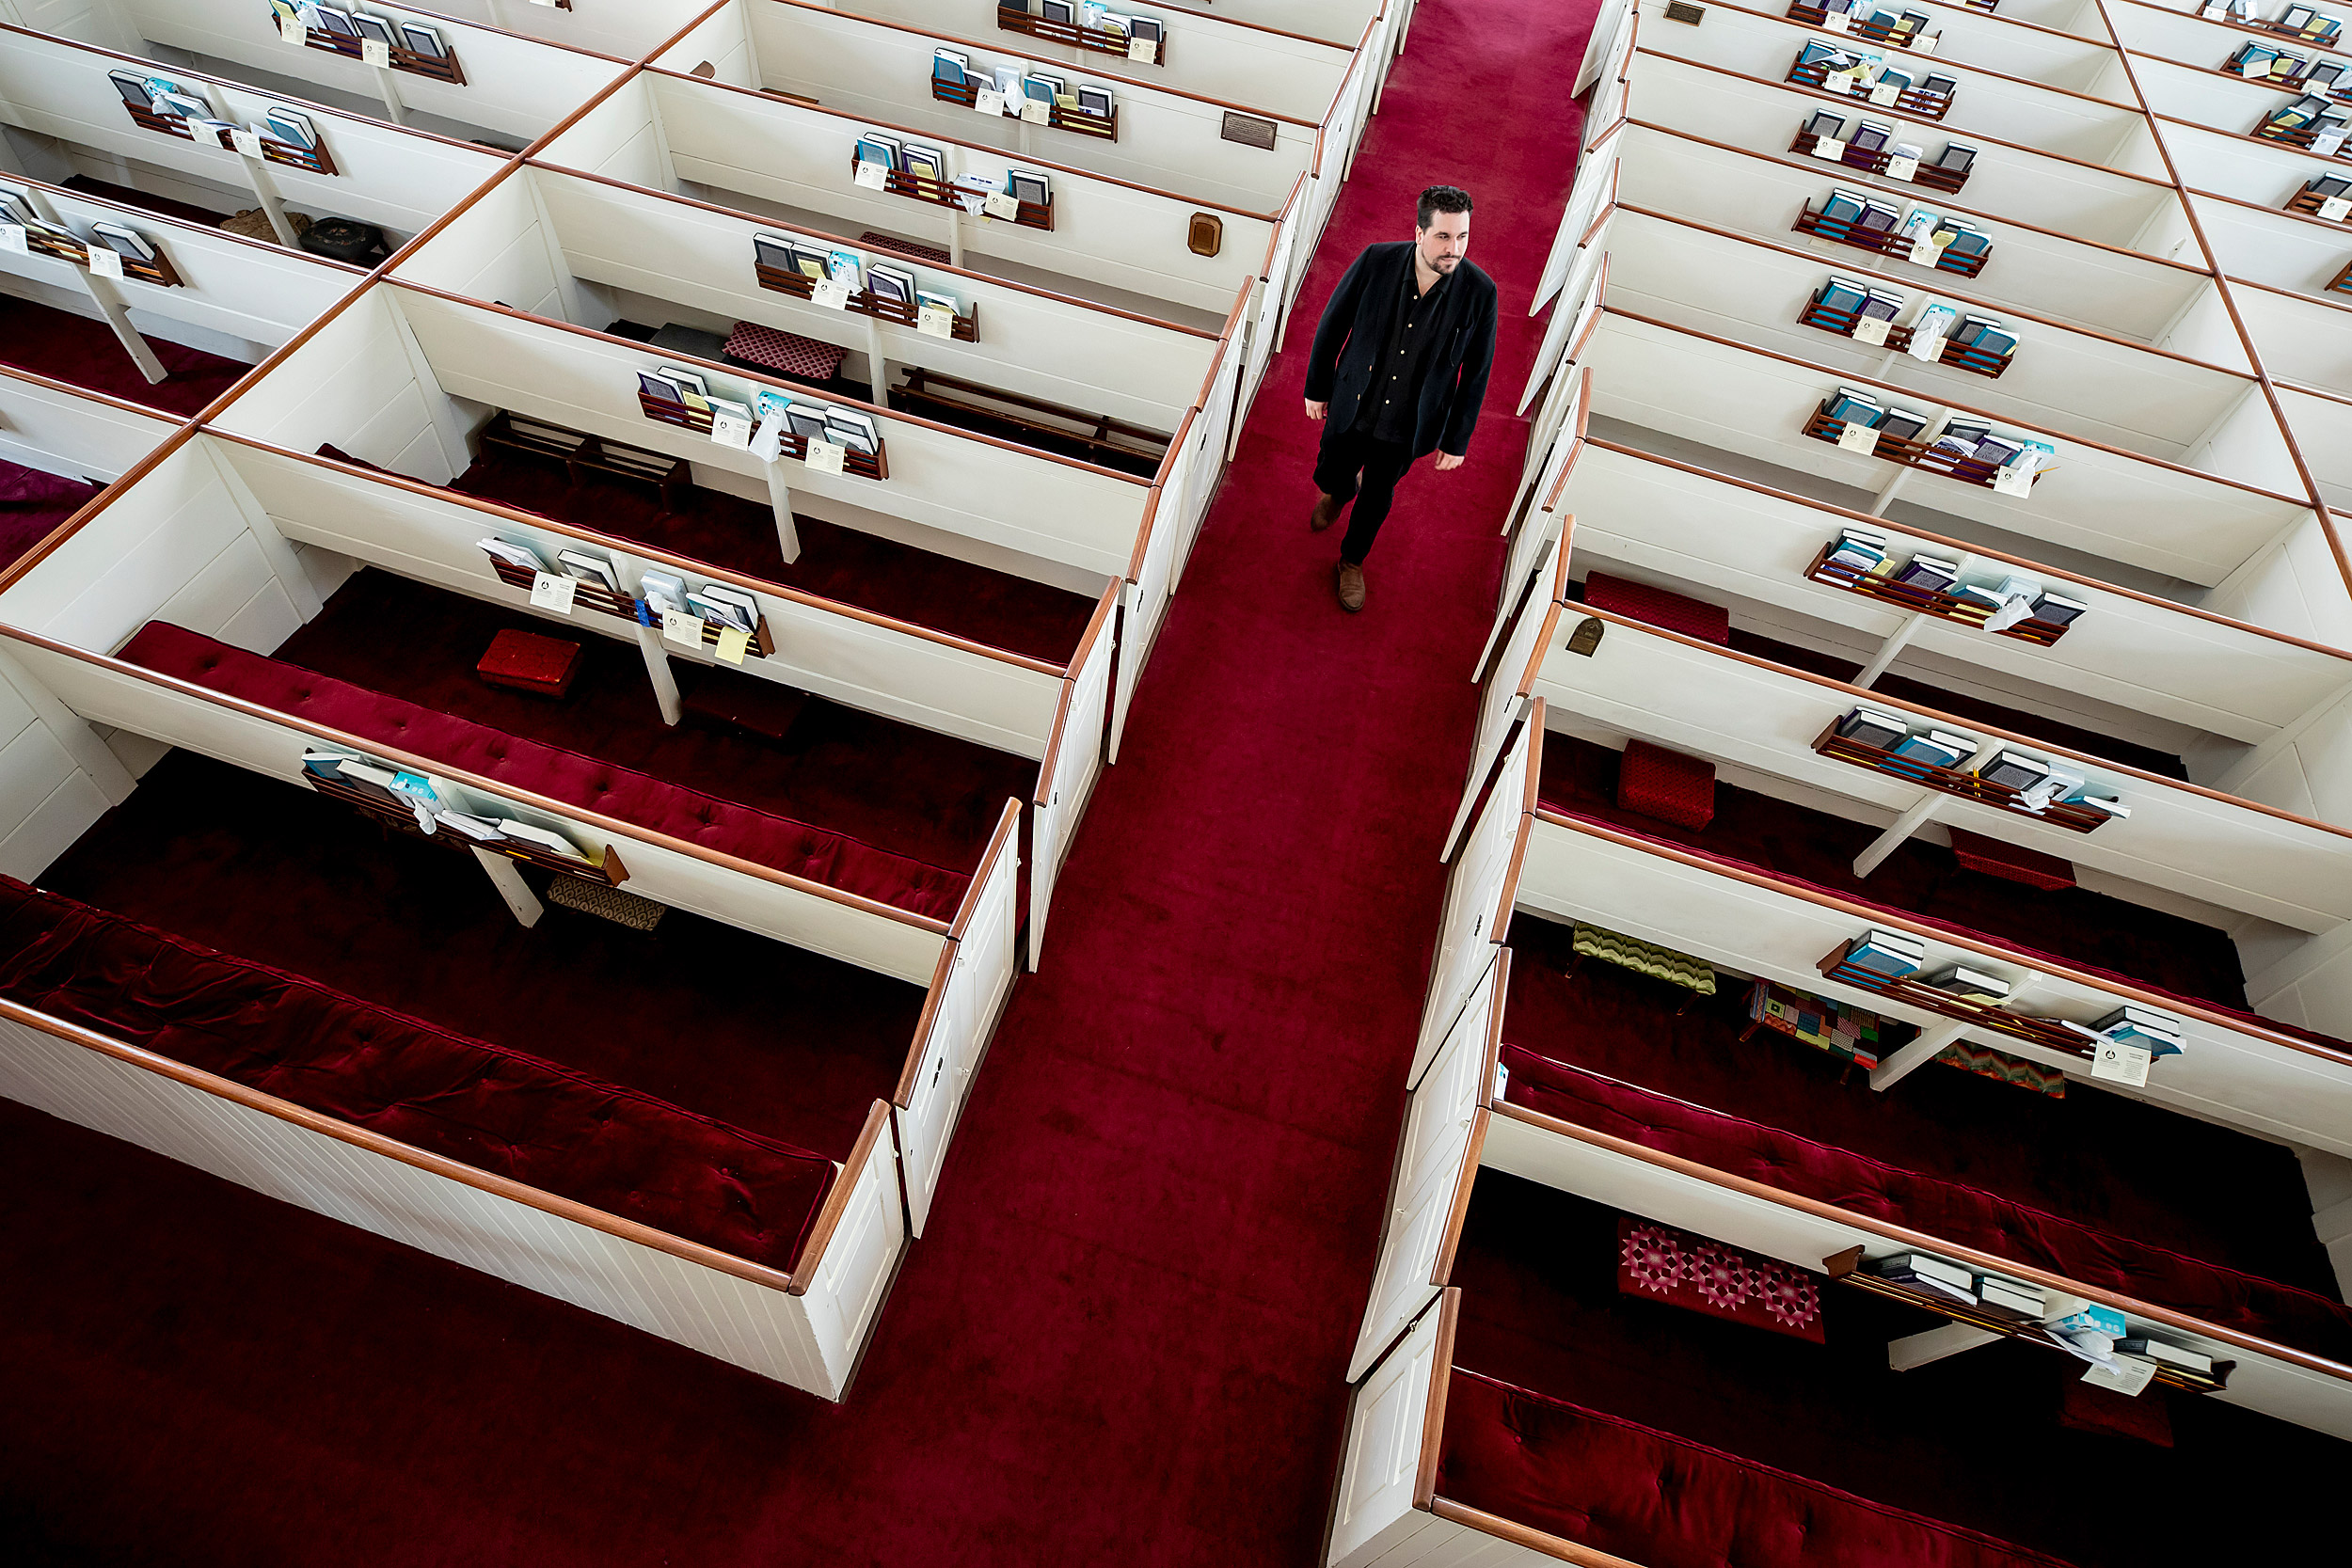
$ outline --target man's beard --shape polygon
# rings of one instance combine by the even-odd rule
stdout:
[[[1444,256],[1433,260],[1425,255],[1422,257],[1422,263],[1428,270],[1441,274],[1451,273],[1463,258],[1453,255]]]

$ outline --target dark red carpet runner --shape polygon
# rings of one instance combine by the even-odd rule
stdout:
[[[319,1563],[1295,1564],[1317,1558],[1345,1411],[1344,1367],[1369,1284],[1443,879],[1437,855],[1466,768],[1475,694],[1468,679],[1491,615],[1525,427],[1509,416],[1545,324],[1525,310],[1565,198],[1578,113],[1567,98],[1590,15],[1586,1],[1516,8],[1424,0],[1394,72],[1141,688],[1120,762],[1105,775],[1063,878],[1043,972],[1024,980],[979,1076],[925,1238],[910,1255],[847,1406],[834,1407],[681,1349],[7,1104],[0,1119],[0,1532],[21,1562]],[[1370,562],[1367,611],[1343,616],[1331,597],[1337,534],[1309,534],[1314,427],[1301,416],[1302,359],[1324,297],[1361,245],[1410,236],[1413,196],[1430,182],[1461,183],[1477,198],[1470,254],[1501,283],[1502,335],[1486,416],[1463,469],[1415,469]]]

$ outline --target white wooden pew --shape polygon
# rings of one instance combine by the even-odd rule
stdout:
[[[180,421],[125,402],[8,367],[0,367],[0,459],[67,477],[111,483],[119,479],[179,429]]]
[[[1645,43],[1708,63],[1763,75],[1757,66],[1778,66],[1769,74],[1783,74],[1804,39],[1818,36],[1883,55],[1891,61],[1975,67],[2022,83],[2129,102],[2129,90],[2121,76],[2115,51],[2107,40],[2051,29],[2003,11],[1994,13],[1934,0],[1908,7],[1931,19],[1924,31],[1934,39],[1932,47],[1923,49],[1879,41],[1823,19],[1819,24],[1791,14],[1793,7],[1763,0],[1756,6],[1710,6],[1707,22],[1696,27],[1663,27],[1664,0],[1641,0],[1648,28]]]
[[[12,27],[0,27],[0,110],[13,125],[67,143],[59,171],[27,170],[53,182],[76,172],[206,206],[236,205],[240,197],[257,201],[279,222],[286,207],[313,214],[340,214],[380,225],[397,242],[421,230],[460,197],[484,182],[505,160],[504,154],[278,95],[133,56],[87,48]],[[311,120],[324,155],[286,151],[271,141],[258,159],[172,133],[169,119],[154,130],[134,119],[107,74],[118,69],[167,77],[210,99],[219,118],[240,126],[260,121],[272,105],[290,105]],[[280,226],[279,238],[291,245],[294,230]]]
[[[420,24],[438,33],[449,67],[409,50],[389,55],[389,67],[370,65],[357,54],[340,54],[321,40],[294,43],[284,39],[268,8],[241,0],[114,0],[120,12],[143,39],[267,74],[310,82],[368,106],[360,110],[402,123],[413,112],[453,129],[471,126],[530,142],[626,71],[625,61],[548,42],[467,18],[446,6],[420,7],[371,1],[365,10],[390,23],[397,36],[401,21]]]

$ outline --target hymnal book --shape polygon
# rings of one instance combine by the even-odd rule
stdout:
[[[656,367],[652,374],[669,383],[683,396],[690,391],[695,400],[707,399],[708,388],[704,377],[698,372],[664,365]]]
[[[1837,45],[1821,39],[1809,39],[1803,46],[1797,64],[1801,68],[1820,64],[1832,71],[1842,71],[1854,63],[1853,58]]]
[[[1892,232],[1902,220],[1901,209],[1874,199],[1865,199],[1856,226],[1866,231]]]
[[[1162,23],[1152,19],[1113,17],[1106,14],[1104,23],[1116,31],[1122,31],[1132,40],[1148,40],[1156,44],[1164,41],[1164,28]]]
[[[708,582],[700,590],[688,595],[690,604],[698,596],[705,600],[733,611],[740,618],[737,623],[741,630],[753,630],[761,613],[755,597],[748,592],[724,584]]]
[[[153,112],[154,106],[146,80],[130,71],[117,71],[109,73],[110,78],[122,100],[131,107],[145,112]]]
[[[1998,331],[2002,324],[1995,319],[1964,313],[1958,325],[1947,335],[1955,343],[1968,347],[1974,347],[1987,331]]]
[[[1847,965],[1891,978],[1902,978],[1915,972],[1924,960],[1924,944],[1899,933],[1873,927],[1848,950],[1842,961]]]
[[[2012,989],[2008,981],[1964,964],[1955,964],[1931,975],[1923,977],[1921,983],[1964,999],[1993,1004],[2006,1000]]]
[[[598,585],[616,594],[620,593],[618,581],[611,568],[610,562],[573,549],[564,548],[558,551],[558,562],[564,574],[580,580]]]
[[[400,31],[407,48],[413,53],[437,59],[447,57],[447,50],[441,38],[436,29],[423,24],[403,21],[400,24]]]
[[[374,785],[388,793],[399,775],[395,770],[351,757],[342,757],[339,763],[338,773],[344,781]]]
[[[936,182],[945,178],[945,155],[940,150],[927,146],[909,144],[902,150],[904,172],[921,178]]]
[[[706,591],[690,591],[686,595],[687,608],[696,613],[705,621],[748,632],[755,626],[752,615],[739,605],[715,598]]]
[[[1925,733],[1909,736],[1892,749],[1893,754],[1914,761],[1949,769],[1956,767],[1974,754],[1977,745],[1971,737],[1932,729]]]
[[[871,454],[875,451],[878,439],[877,427],[869,416],[851,410],[834,408],[828,410],[825,420],[828,440]]]
[[[943,48],[935,48],[933,61],[933,78],[956,86],[966,86],[966,71],[969,57],[959,52]]]
[[[1935,161],[1935,166],[1955,173],[1966,173],[1979,150],[1974,148],[1956,143],[1948,143]]]
[[[1955,583],[1947,592],[1965,605],[1985,610],[1989,613],[1998,610],[2006,602],[2003,596],[1994,591],[1976,584]]]
[[[1996,323],[1979,331],[1974,340],[1965,345],[1979,352],[2006,358],[2015,351],[2018,340]]]
[[[128,229],[107,222],[96,222],[91,227],[92,236],[116,252],[125,257],[145,261],[154,261],[156,253],[144,237]]]
[[[677,388],[674,383],[646,372],[639,372],[638,375],[644,394],[660,402],[683,407],[683,400]]]
[[[1828,417],[1844,423],[1856,423],[1874,427],[1885,412],[1869,393],[1848,388],[1841,388],[1830,402],[1827,411]]]
[[[1073,0],[1041,0],[1040,16],[1046,22],[1066,25],[1075,25],[1075,11]]]
[[[914,277],[912,273],[888,263],[876,261],[866,267],[867,289],[875,297],[904,305],[911,304],[914,296]]]
[[[715,415],[722,415],[738,420],[748,425],[755,422],[751,405],[736,400],[713,396],[707,399],[709,409]]]
[[[1858,125],[1849,145],[1865,152],[1875,153],[1883,150],[1895,135],[1895,127],[1886,123],[1864,119]]]
[[[2311,84],[2334,90],[2335,86],[2345,69],[2345,62],[2331,60],[2323,60],[2313,65],[2307,76]]]
[[[1973,452],[1979,444],[1992,433],[1990,424],[1972,418],[1968,419],[1955,418],[1947,423],[1942,437],[1957,443],[1968,452]]]
[[[793,434],[804,439],[829,440],[827,418],[830,411],[825,405],[820,405],[793,403],[786,409],[787,420]]]
[[[349,19],[362,40],[383,43],[389,49],[397,41],[390,28],[383,20],[362,12],[354,12]]]
[[[1923,1254],[1906,1253],[1873,1261],[1868,1266],[1871,1273],[1890,1281],[1911,1285],[1932,1294],[1960,1303],[1973,1305],[1978,1299],[1974,1290],[1975,1275],[1966,1269]]]
[[[589,858],[560,834],[513,818],[499,818],[495,826],[503,836],[544,848],[565,858],[590,864]]]
[[[449,827],[462,836],[478,841],[494,840],[503,836],[490,820],[466,813],[453,811],[444,808],[434,813],[436,821]]]
[[[647,570],[642,573],[640,578],[646,602],[658,610],[682,610],[685,607],[686,587],[683,578],[667,571]]]
[[[787,242],[792,260],[792,269],[813,280],[823,280],[831,277],[829,252],[795,242]]]
[[[318,145],[314,127],[308,118],[299,112],[281,105],[271,105],[265,111],[262,129],[275,139],[309,150],[315,150]]]
[[[1947,74],[1933,73],[1918,84],[1918,91],[1931,96],[1947,97],[1956,91],[1957,80]]]
[[[2069,625],[2089,608],[2088,604],[2053,592],[2044,591],[2034,598],[2031,609],[2032,617],[2047,625],[2058,626]]]
[[[1050,205],[1050,185],[1046,175],[1019,169],[1008,171],[1008,191],[1017,199],[1023,202],[1040,206]]]
[[[1994,753],[1976,773],[1979,778],[2021,791],[2029,788],[2047,775],[2051,769],[2047,763],[2021,752],[2004,749]]]
[[[1834,188],[1822,207],[1822,216],[1826,219],[1845,223],[1852,223],[1861,217],[1867,198],[1864,194],[1841,188]]]
[[[1928,421],[1927,417],[1907,409],[1894,408],[1888,410],[1877,427],[1881,432],[1903,440],[1915,440],[1926,428]]]
[[[152,103],[156,111],[181,117],[197,122],[221,124],[228,122],[214,120],[210,104],[203,99],[181,90],[155,92]]]
[[[2130,1005],[2126,1005],[2092,1023],[2091,1028],[2110,1041],[2144,1045],[2155,1055],[2181,1053],[2185,1040],[2178,1019]]]
[[[1842,140],[1845,127],[1844,117],[1826,111],[1817,111],[1812,115],[1805,127],[1806,132],[1815,135],[1818,139]]]
[[[2004,467],[2026,450],[2025,442],[2007,436],[1990,435],[1978,442],[1973,455],[1979,460],[1998,467]]]
[[[2047,1308],[2047,1293],[2040,1288],[2010,1281],[1998,1276],[1985,1275],[1978,1279],[1976,1287],[1980,1306],[1992,1312],[2022,1322],[2038,1323]]]
[[[1867,298],[1867,287],[1863,283],[1833,276],[1821,287],[1815,296],[1815,303],[1825,309],[1843,314],[1858,314]]]
[[[2323,175],[2312,180],[2306,187],[2307,191],[2324,200],[2344,196],[2352,190],[2352,177]]]
[[[1908,304],[1905,296],[1886,290],[1872,288],[1868,292],[1868,299],[1860,312],[1864,317],[1893,322]]]
[[[899,167],[900,142],[897,138],[876,132],[860,133],[855,148],[855,160],[860,163],[872,162],[893,169]]]
[[[1873,85],[1880,87],[1892,87],[1899,92],[1912,87],[1915,80],[1910,72],[1892,66],[1883,66],[1874,78]]]
[[[1050,105],[1055,102],[1057,94],[1054,82],[1050,79],[1032,74],[1023,77],[1022,87],[1024,96],[1029,100]]]
[[[493,537],[478,541],[478,546],[498,559],[533,573],[543,573],[548,569],[544,561],[536,552],[526,546]]]
[[[2139,1335],[2128,1335],[2117,1340],[2115,1349],[2120,1352],[2139,1356],[2188,1370],[2210,1374],[2214,1367],[2213,1358],[2200,1352]]]
[[[1107,119],[1114,111],[1114,95],[1111,89],[1104,87],[1081,85],[1077,90],[1078,108],[1085,114]]]
[[[1945,249],[1947,255],[1963,259],[1989,254],[1991,240],[1988,236],[1961,220],[1947,217],[1945,221],[1946,227],[1953,232],[1954,237]]]
[[[347,13],[332,7],[321,5],[316,8],[321,29],[356,41],[359,39],[360,35],[353,18]]]
[[[791,272],[798,270],[793,243],[787,236],[765,233],[755,233],[754,238],[755,257],[758,263],[779,271]]]
[[[1882,751],[1908,734],[1908,724],[1899,717],[1857,705],[1838,721],[1836,730],[1836,736]]]

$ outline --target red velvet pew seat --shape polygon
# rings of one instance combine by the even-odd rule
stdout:
[[[789,1272],[833,1179],[832,1161],[552,1063],[453,1033],[277,970],[215,951],[0,876],[0,996],[422,1149],[777,1270]]]
[[[1881,1503],[1642,1425],[1455,1368],[1449,1380],[1436,1495],[1647,1568],[2059,1568],[2063,1560]]]
[[[952,921],[969,884],[970,877],[879,848],[844,834],[722,800],[596,759],[396,699],[162,622],[150,622],[117,655],[129,663],[265,705],[295,721],[332,728],[733,856],[922,915]]]

